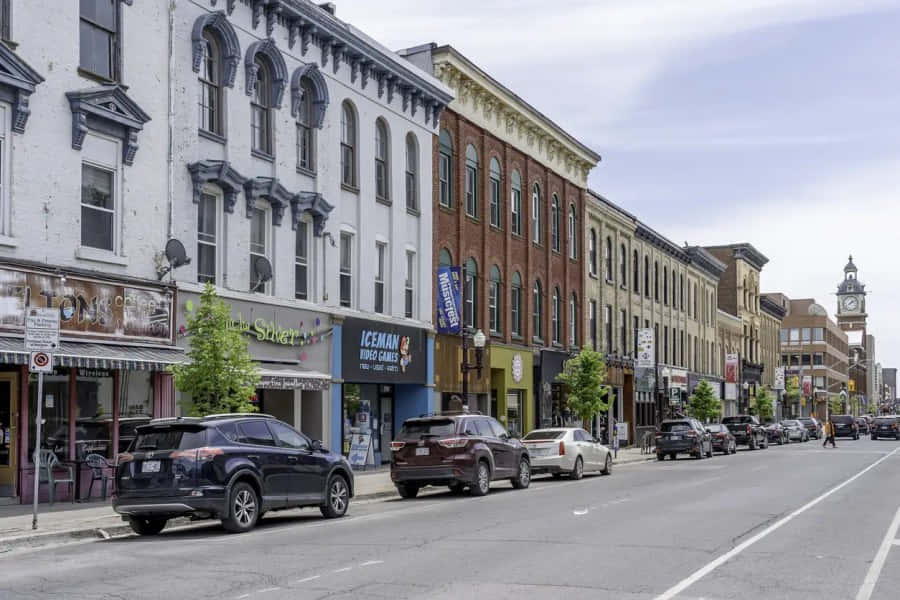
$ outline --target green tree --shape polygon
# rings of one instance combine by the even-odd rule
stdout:
[[[563,372],[557,376],[557,380],[566,386],[568,406],[572,412],[579,416],[586,427],[596,415],[607,411],[609,407],[608,398],[608,387],[604,384],[606,376],[606,366],[602,355],[586,346],[579,354],[565,362]]]
[[[834,396],[830,396],[828,401],[829,403],[830,415],[838,414],[844,414],[844,408],[843,403],[840,397],[836,395]]]
[[[189,362],[171,367],[177,390],[190,395],[191,403],[185,405],[186,412],[193,416],[233,412],[254,412],[258,410],[251,400],[260,379],[256,364],[249,353],[247,341],[238,330],[230,327],[231,317],[229,308],[223,300],[218,297],[212,285],[207,283],[195,311],[191,302],[187,304],[188,318],[187,331],[190,336]]]
[[[717,419],[721,413],[721,401],[715,397],[712,387],[706,380],[701,380],[690,397],[688,407],[688,413],[692,416],[704,422],[713,419]]]
[[[755,414],[761,419],[771,418],[774,413],[774,398],[770,391],[766,388],[760,388],[757,392],[753,406]]]

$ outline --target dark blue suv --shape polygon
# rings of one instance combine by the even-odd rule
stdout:
[[[195,418],[158,419],[138,428],[136,437],[127,452],[119,455],[116,470],[116,492],[113,507],[140,535],[155,535],[164,528],[168,519],[180,516],[220,519],[226,530],[237,533],[251,530],[266,511],[317,505],[326,518],[343,517],[353,494],[353,471],[344,457],[322,448],[321,442],[311,440],[288,425],[266,414],[230,414]]]

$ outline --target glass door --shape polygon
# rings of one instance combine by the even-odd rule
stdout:
[[[17,429],[16,422],[18,417],[17,410],[17,375],[12,373],[1,373],[0,378],[0,496],[15,496],[16,459],[17,437],[16,433]]]
[[[393,386],[389,385],[381,385],[379,388],[379,396],[378,401],[379,405],[377,437],[380,445],[381,459],[382,463],[389,463],[391,459],[391,442],[393,439],[393,409],[394,401]]]

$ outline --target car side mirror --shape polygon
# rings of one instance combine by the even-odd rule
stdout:
[[[313,440],[311,444],[311,449],[314,451],[320,451],[323,449],[322,442],[321,440]]]

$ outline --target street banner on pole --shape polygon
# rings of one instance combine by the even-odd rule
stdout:
[[[804,375],[802,382],[802,392],[804,396],[812,396],[812,376]]]
[[[774,371],[774,383],[773,390],[785,390],[785,371],[784,367],[776,367]]]
[[[726,383],[737,383],[738,373],[738,353],[726,353],[725,378]]]
[[[638,349],[636,367],[641,368],[651,368],[655,366],[654,335],[654,330],[650,328],[643,328],[638,330]]]
[[[459,334],[461,330],[461,298],[460,287],[461,271],[460,267],[448,267],[444,266],[438,268],[437,277],[437,332],[444,334]]]

